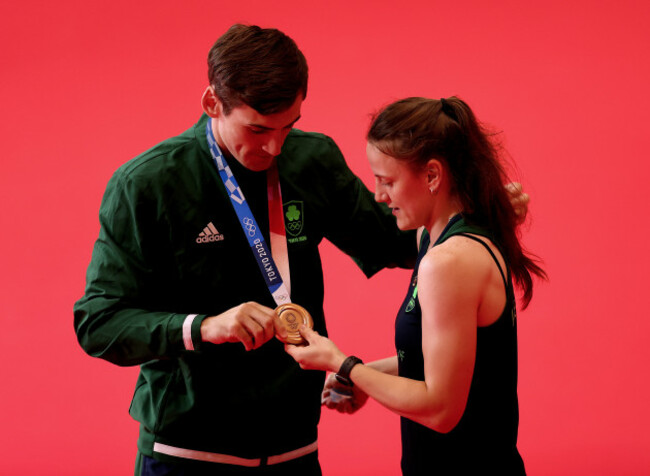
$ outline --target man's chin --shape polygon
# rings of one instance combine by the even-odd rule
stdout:
[[[247,158],[242,165],[248,169],[252,171],[257,172],[264,171],[270,168],[273,163],[274,157],[255,157],[251,158]]]

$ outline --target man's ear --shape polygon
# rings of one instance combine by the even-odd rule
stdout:
[[[220,117],[223,113],[223,108],[222,103],[216,94],[212,86],[208,86],[204,92],[201,99],[201,104],[204,111],[209,117],[214,118]]]

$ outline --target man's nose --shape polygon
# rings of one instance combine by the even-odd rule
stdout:
[[[276,156],[280,154],[281,150],[284,140],[284,136],[280,133],[275,133],[270,135],[268,140],[263,147],[263,150],[267,153],[273,156]]]

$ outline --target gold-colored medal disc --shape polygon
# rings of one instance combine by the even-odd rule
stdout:
[[[280,321],[287,331],[287,336],[284,341],[285,343],[297,345],[305,343],[305,341],[299,331],[300,324],[304,324],[310,328],[313,328],[313,322],[312,318],[307,310],[301,306],[293,303],[287,303],[276,308],[275,311]]]

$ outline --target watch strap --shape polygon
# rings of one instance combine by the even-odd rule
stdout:
[[[353,382],[351,381],[350,376],[351,371],[355,365],[359,364],[363,364],[363,361],[359,358],[355,356],[348,356],[344,361],[335,376],[338,381],[343,384],[349,386],[353,386]]]

